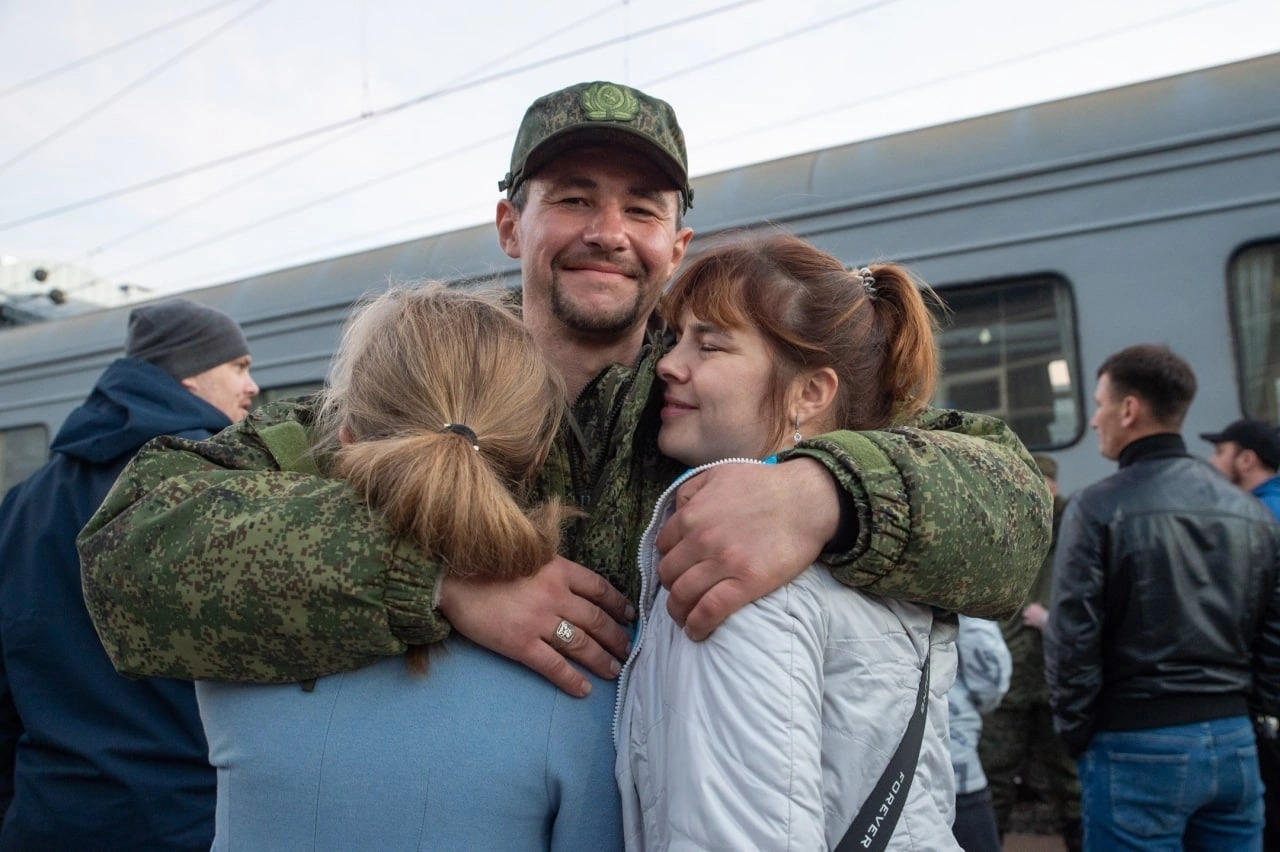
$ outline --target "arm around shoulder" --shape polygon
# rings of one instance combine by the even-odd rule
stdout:
[[[857,539],[850,550],[826,558],[840,582],[890,597],[928,604],[978,617],[1006,619],[1017,613],[1048,549],[1051,537],[1051,497],[1027,450],[1005,423],[993,417],[929,408],[907,426],[875,431],[832,433],[804,442],[786,457],[811,456],[826,466],[857,508]]]
[[[161,437],[147,445],[128,466],[79,538],[86,604],[115,667],[127,675],[286,683],[346,669],[444,637],[449,629],[433,607],[438,566],[410,544],[399,540],[341,481],[314,474],[285,471],[259,434],[266,428],[294,420],[302,428],[311,413],[305,404],[269,405],[206,442]]]

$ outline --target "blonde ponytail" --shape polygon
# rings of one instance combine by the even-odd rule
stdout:
[[[535,514],[525,509],[489,461],[459,436],[448,432],[421,430],[411,434],[350,444],[342,448],[337,457],[337,473],[371,504],[382,511],[391,527],[434,554],[452,575],[464,578],[506,579],[531,574],[555,555],[562,512],[558,502]]]
[[[358,307],[346,326],[320,406],[317,449],[333,453],[335,470],[399,534],[416,542],[455,577],[499,579],[530,575],[553,558],[558,548],[561,519],[569,512],[554,500],[537,507],[526,505],[529,483],[551,448],[564,406],[564,385],[525,327],[491,294],[452,290],[438,283],[391,290]],[[425,670],[425,656],[413,651],[410,663]]]

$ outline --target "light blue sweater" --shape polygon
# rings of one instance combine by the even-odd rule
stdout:
[[[197,684],[197,695],[218,780],[215,850],[450,850],[621,850],[621,821],[610,730],[615,694],[614,684],[593,679],[593,692],[587,699],[572,699],[523,667],[456,637],[432,654],[426,676],[410,672],[403,657],[384,660],[357,671],[319,679],[311,693],[296,685]]]
[[[960,615],[957,639],[959,665],[955,681],[949,693],[951,757],[956,779],[956,793],[963,794],[978,792],[987,787],[987,780],[978,755],[983,716],[996,709],[1009,687],[1012,668],[1011,656],[998,624],[992,621]]]

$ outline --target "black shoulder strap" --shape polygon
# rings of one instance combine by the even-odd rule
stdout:
[[[835,848],[835,852],[878,852],[885,849],[893,833],[909,792],[919,756],[927,713],[929,698],[930,651],[924,660],[915,708],[902,740],[873,790],[864,803],[843,838]]]

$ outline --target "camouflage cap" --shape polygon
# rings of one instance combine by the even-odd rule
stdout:
[[[509,171],[497,186],[511,197],[522,183],[553,158],[570,147],[598,138],[614,145],[625,145],[652,160],[672,181],[681,194],[684,211],[692,206],[693,191],[688,180],[687,154],[683,135],[671,106],[664,101],[623,85],[602,81],[577,84],[538,98],[526,111],[513,148]]]

